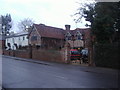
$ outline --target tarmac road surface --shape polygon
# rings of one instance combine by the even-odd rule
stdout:
[[[93,67],[71,65],[54,63],[40,61],[34,62],[36,60],[32,60],[26,59],[26,60],[18,58],[13,58],[5,56],[2,56],[2,84],[4,88],[117,88],[118,86],[118,71],[116,70],[103,68]]]

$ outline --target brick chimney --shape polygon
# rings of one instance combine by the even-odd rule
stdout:
[[[69,25],[65,25],[66,30],[69,31],[71,26]]]

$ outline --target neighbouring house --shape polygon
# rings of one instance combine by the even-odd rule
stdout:
[[[34,45],[38,46],[42,48],[51,48],[58,49],[63,47],[65,42],[65,32],[63,31],[66,31],[60,28],[53,27],[44,25],[45,24],[32,24],[34,25],[30,28],[33,28],[29,31],[31,31],[29,35],[29,43],[30,45]]]
[[[22,32],[18,33],[11,35],[5,37],[6,41],[5,43],[6,49],[7,50],[15,50],[22,47],[28,46],[28,32]]]
[[[89,48],[90,46],[91,39],[90,34],[90,28],[86,28],[82,29],[81,28],[77,28],[74,30],[70,30],[70,25],[65,25],[66,29],[65,39],[67,43],[69,43],[71,48]]]

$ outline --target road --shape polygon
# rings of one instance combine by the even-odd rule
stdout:
[[[60,64],[56,63],[52,63],[42,64],[44,62],[40,63],[35,63],[26,61],[22,61],[14,58],[11,58],[4,56],[2,58],[2,84],[4,88],[117,88],[118,86],[118,72],[117,70],[101,68],[94,67],[90,67],[74,65]]]

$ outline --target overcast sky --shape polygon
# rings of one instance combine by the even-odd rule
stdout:
[[[13,20],[14,27],[15,27],[15,26],[19,21],[24,19],[25,18],[30,18],[34,20],[35,22],[35,23],[39,24],[41,23],[46,25],[56,27],[65,29],[64,25],[66,24],[70,24],[71,25],[71,29],[74,29],[78,27],[80,28],[84,28],[85,27],[85,23],[83,20],[83,23],[78,23],[77,26],[73,20],[74,18],[70,16],[73,15],[79,7],[79,4],[75,2],[83,2],[86,0],[0,0],[0,15],[5,15],[6,13],[10,13]],[[18,30],[17,29],[17,28],[13,28],[14,29]]]

